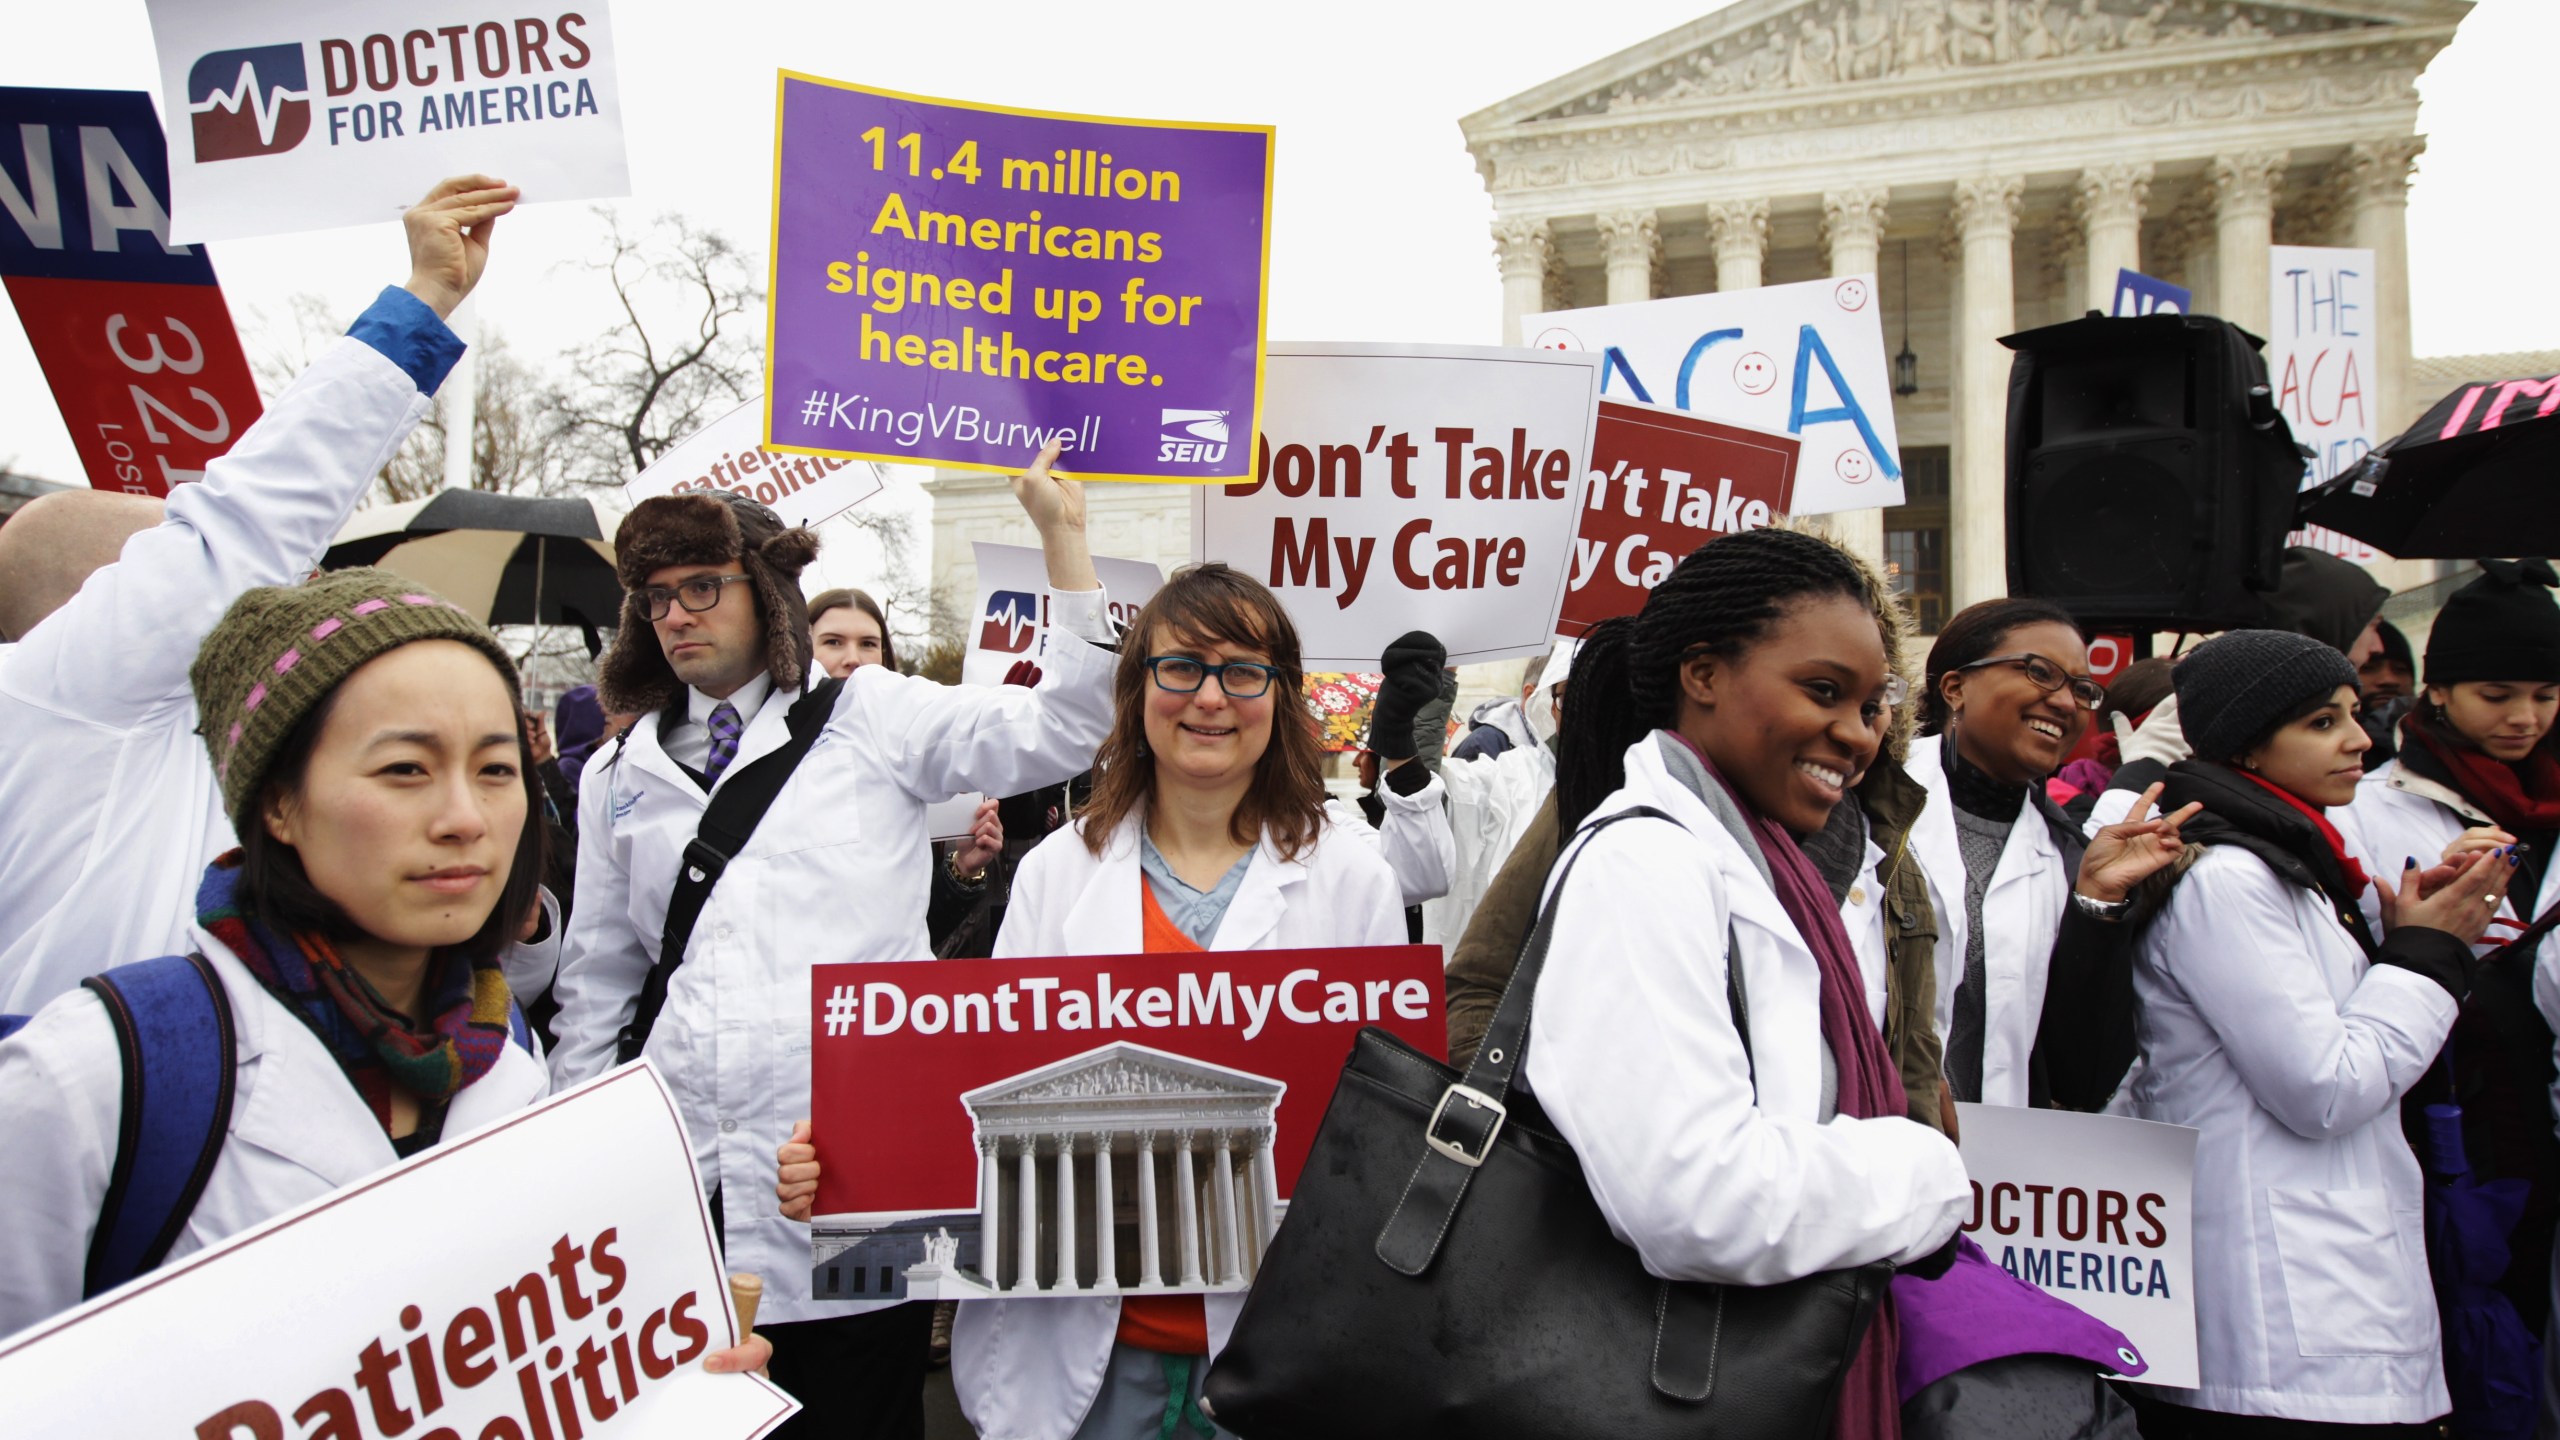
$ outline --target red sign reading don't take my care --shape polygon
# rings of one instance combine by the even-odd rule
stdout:
[[[1606,399],[1599,403],[1589,484],[1586,489],[1557,633],[1578,637],[1600,620],[1637,612],[1649,592],[1690,552],[1720,536],[1768,526],[1789,514],[1800,444],[1794,436],[1725,424],[1683,412]]]

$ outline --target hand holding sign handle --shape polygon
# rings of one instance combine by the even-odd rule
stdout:
[[[405,289],[448,319],[477,284],[484,271],[495,220],[512,210],[520,197],[520,190],[488,176],[472,175],[444,179],[403,216],[414,268]]]
[[[765,1373],[772,1355],[772,1343],[767,1339],[752,1332],[763,1286],[761,1276],[747,1272],[735,1272],[729,1278],[731,1297],[743,1338],[739,1344],[713,1353],[705,1358],[704,1368],[711,1373]]]
[[[1092,562],[1086,538],[1086,501],[1081,482],[1053,469],[1063,446],[1053,438],[1039,451],[1028,471],[1012,480],[1012,492],[1038,530],[1050,588],[1063,592],[1100,590],[1101,584]]]

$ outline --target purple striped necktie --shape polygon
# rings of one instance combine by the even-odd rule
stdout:
[[[725,700],[717,704],[708,719],[707,726],[711,739],[710,749],[704,770],[706,788],[714,784],[736,755],[742,730],[742,722],[734,707]]]

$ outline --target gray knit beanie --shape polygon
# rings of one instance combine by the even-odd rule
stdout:
[[[224,809],[237,828],[245,829],[276,754],[300,721],[357,668],[393,648],[421,639],[450,639],[474,646],[489,657],[515,698],[518,693],[516,670],[503,647],[480,620],[408,578],[375,567],[326,572],[300,585],[253,588],[238,598],[206,638],[190,670],[201,732],[221,785]]]
[[[2179,719],[2196,758],[2219,762],[2234,760],[2287,720],[2295,711],[2342,686],[2355,687],[2358,672],[2338,650],[2305,636],[2274,630],[2238,630],[2210,639],[2177,663],[2172,673]]]

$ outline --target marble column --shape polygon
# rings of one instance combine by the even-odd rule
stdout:
[[[1241,1281],[1241,1241],[1230,1132],[1221,1129],[1215,1134],[1213,1182],[1215,1221],[1219,1251],[1216,1270],[1219,1283],[1229,1284]]]
[[[2214,199],[2216,222],[2216,314],[2254,334],[2264,336],[2270,320],[2269,273],[2275,196],[2287,159],[2285,151],[2217,155],[2207,170]]]
[[[1253,1168],[1256,1209],[1262,1220],[1262,1242],[1266,1247],[1280,1222],[1280,1209],[1276,1186],[1276,1170],[1272,1152],[1275,1135],[1274,1129],[1266,1126],[1260,1130]]]
[[[1161,1269],[1162,1247],[1158,1223],[1158,1206],[1154,1164],[1155,1136],[1153,1131],[1140,1132],[1137,1159],[1138,1209],[1138,1232],[1141,1251],[1138,1284],[1142,1289],[1160,1286],[1163,1282]]]
[[[2351,245],[2374,252],[2375,348],[2379,374],[2373,377],[2377,440],[2388,439],[2414,423],[2434,397],[2413,392],[2410,292],[2406,220],[2408,179],[2427,141],[2415,135],[2352,144],[2344,161],[2352,195]]]
[[[2194,314],[2219,316],[2221,312],[2217,290],[2217,257],[2216,228],[2210,184],[2199,182],[2171,217],[2167,228],[2174,237],[2181,258],[2180,273],[2192,299]]]
[[[1757,288],[1762,284],[1762,265],[1766,247],[1769,207],[1766,199],[1714,202],[1707,208],[1716,268],[1716,290],[1733,291]]]
[[[2154,170],[2148,162],[2101,166],[2082,171],[2076,189],[2086,256],[2086,308],[2111,313],[2118,270],[2141,270],[2140,228]]]
[[[2006,594],[2004,463],[2009,353],[1997,342],[2015,327],[2013,240],[2023,186],[2021,176],[1993,176],[1957,181],[1953,213],[1961,248],[1962,302],[1957,329],[1961,368],[1953,416],[1962,444],[1961,462],[1950,479],[1950,611]]]
[[[1113,1134],[1105,1130],[1094,1135],[1094,1201],[1097,1220],[1095,1289],[1117,1290],[1116,1227],[1114,1221]]]
[[[1077,1275],[1075,1184],[1075,1147],[1072,1135],[1062,1135],[1057,1139],[1056,1168],[1057,1275],[1054,1289],[1072,1292],[1080,1288]]]
[[[1888,215],[1889,189],[1878,186],[1829,192],[1823,196],[1823,237],[1834,279],[1860,275],[1876,276],[1876,283],[1870,287],[1871,303],[1881,306],[1880,246]],[[1884,564],[1884,512],[1880,507],[1837,512],[1825,518],[1832,537],[1881,571]],[[1889,398],[1880,397],[1876,403],[1890,404]]]
[[[1194,1288],[1203,1284],[1199,1206],[1193,1159],[1194,1138],[1188,1131],[1176,1136],[1175,1186],[1177,1194],[1177,1217],[1180,1240],[1180,1285]]]
[[[1639,302],[1653,298],[1653,273],[1659,261],[1659,242],[1656,212],[1650,208],[1609,211],[1595,217],[1603,243],[1606,265],[1606,303],[1613,305]]]
[[[1017,1169],[1018,1261],[1013,1291],[1039,1291],[1037,1243],[1038,1214],[1036,1138],[1024,1135]]]
[[[980,1195],[981,1211],[981,1274],[991,1289],[998,1286],[1000,1251],[1000,1233],[999,1210],[1002,1181],[999,1145],[994,1136],[979,1135],[976,1142],[981,1159]]]
[[[1496,221],[1493,227],[1494,248],[1503,285],[1503,344],[1513,346],[1523,346],[1522,317],[1545,310],[1547,274],[1553,252],[1546,220],[1516,216]]]

